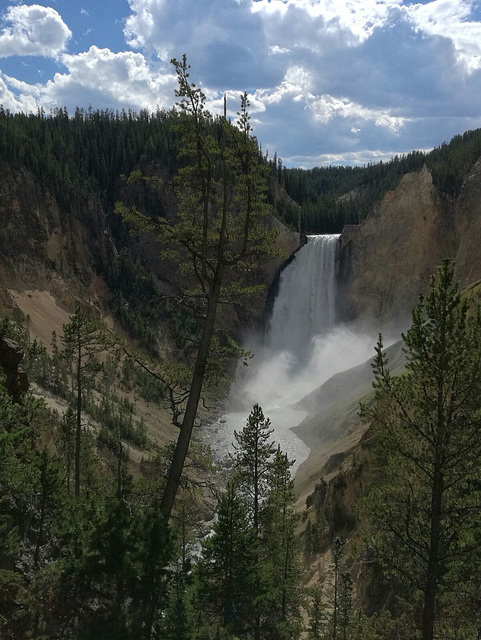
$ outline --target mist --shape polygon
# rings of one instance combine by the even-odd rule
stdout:
[[[252,337],[243,344],[253,355],[247,367],[239,366],[235,382],[231,388],[228,406],[225,413],[213,424],[204,430],[204,438],[210,444],[215,458],[220,462],[225,461],[228,452],[232,450],[235,439],[234,432],[241,431],[254,404],[259,404],[271,422],[272,438],[294,463],[291,470],[295,473],[299,465],[308,457],[310,448],[291,430],[308,416],[307,410],[299,405],[302,399],[320,386],[335,374],[360,364],[373,357],[377,336],[345,326],[336,326],[326,333],[317,335],[308,340],[307,358],[286,349],[280,351],[273,347],[264,345],[257,336]]]
[[[317,335],[309,340],[308,357],[301,357],[288,350],[278,351],[262,345],[254,339],[246,342],[247,347],[254,354],[247,368],[239,369],[237,379],[231,389],[230,398],[232,406],[239,410],[252,408],[254,403],[260,404],[266,413],[271,409],[296,405],[305,396],[320,386],[333,375],[362,363],[373,357],[377,336],[356,330],[347,326],[340,325],[323,334]]]

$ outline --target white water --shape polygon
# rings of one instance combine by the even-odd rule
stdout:
[[[269,332],[266,342],[271,353],[286,351],[295,355],[297,361],[300,365],[309,353],[312,339],[316,336],[325,334],[335,323],[335,302],[336,259],[339,242],[339,235],[308,236],[308,241],[294,257],[292,262],[281,274],[278,295],[274,303]]]
[[[211,445],[215,458],[224,460],[234,441],[234,431],[241,431],[254,403],[260,403],[266,416],[270,418],[274,431],[273,438],[295,463],[293,472],[308,455],[310,449],[290,430],[307,417],[307,412],[296,406],[301,399],[336,373],[367,360],[372,354],[372,339],[362,336],[344,327],[336,326],[335,306],[337,254],[339,235],[309,236],[307,244],[299,250],[281,275],[278,294],[275,300],[268,331],[264,339],[253,337],[245,345],[254,355],[247,368],[241,369],[231,390],[231,411],[204,430],[205,439]]]

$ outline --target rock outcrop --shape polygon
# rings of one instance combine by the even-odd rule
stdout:
[[[465,181],[460,195],[455,203],[454,210],[456,249],[455,257],[458,276],[462,286],[467,286],[481,280],[481,162],[481,158],[475,165]]]

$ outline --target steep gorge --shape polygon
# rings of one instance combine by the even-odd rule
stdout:
[[[481,258],[479,251],[481,236],[481,161],[470,170],[457,199],[443,195],[433,183],[432,175],[427,168],[405,175],[396,189],[386,194],[360,225],[345,227],[341,235],[337,317],[362,327],[396,333],[409,322],[409,315],[420,293],[426,290],[429,278],[444,257],[456,259],[458,276],[464,288],[481,280]],[[47,342],[52,328],[59,332],[66,320],[79,304],[89,306],[111,324],[115,323],[111,308],[112,294],[105,280],[105,266],[115,259],[116,251],[107,214],[97,193],[93,191],[82,206],[74,203],[69,212],[62,207],[46,186],[27,169],[4,165],[0,204],[0,310],[10,312],[16,308],[30,317],[30,330]],[[328,419],[316,414],[316,407],[310,402],[309,426],[305,425],[300,430],[313,450],[308,472],[300,480],[306,491],[321,471],[327,452],[317,457],[316,448],[322,439],[315,435],[321,422]],[[131,244],[155,274],[158,285],[167,289],[173,272],[160,262],[155,244],[150,242]],[[222,322],[231,331],[238,331],[261,316],[265,296],[254,309],[243,310],[243,317],[225,314]],[[279,229],[278,245],[290,256],[301,245],[301,238],[273,218],[271,223]],[[356,436],[336,445],[333,452],[354,444],[362,434],[357,429],[356,395],[347,414],[349,434],[356,430]],[[255,277],[268,285],[274,280],[283,260],[279,258],[263,266]],[[339,408],[331,440],[342,436],[343,414]]]

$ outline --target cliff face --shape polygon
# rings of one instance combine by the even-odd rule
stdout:
[[[444,258],[455,258],[457,273],[463,287],[481,278],[481,256],[479,250],[481,238],[481,161],[478,161],[465,182],[460,196],[454,201],[443,198],[433,184],[429,169],[405,175],[396,190],[387,193],[383,200],[360,225],[345,228],[341,236],[340,279],[340,316],[347,320],[363,318],[381,327],[408,319],[420,293],[426,292],[430,276]]]
[[[102,276],[107,265],[115,261],[115,247],[98,196],[93,192],[83,207],[76,205],[69,212],[62,208],[50,192],[29,171],[4,166],[2,172],[2,184],[0,188],[0,312],[14,312],[17,307],[30,316],[30,331],[48,343],[51,330],[60,331],[63,324],[79,305],[83,307],[89,306],[111,323],[109,301],[112,296]],[[262,264],[253,276],[258,284],[266,284],[264,296],[240,318],[232,310],[219,313],[219,320],[230,332],[239,333],[244,325],[262,314],[268,289],[285,258],[274,259]],[[138,242],[132,241],[133,254],[139,253],[147,267],[154,273],[158,283],[168,292],[170,282],[175,282],[179,272],[173,265],[161,261],[159,247],[153,239],[144,238]],[[271,225],[279,231],[277,243],[286,256],[294,252],[301,244],[300,236],[278,222],[275,218],[271,218]],[[175,206],[170,200],[166,205]]]
[[[74,299],[87,302],[91,297],[90,288],[95,274],[94,265],[98,260],[98,254],[106,250],[99,206],[93,197],[85,211],[62,211],[56,200],[26,171],[3,168],[0,195],[0,304],[3,309],[15,306],[11,292],[33,289],[50,291],[65,307],[75,306]]]
[[[481,158],[475,165],[465,182],[461,193],[454,206],[456,249],[455,256],[458,276],[463,287],[474,283],[481,279]]]

